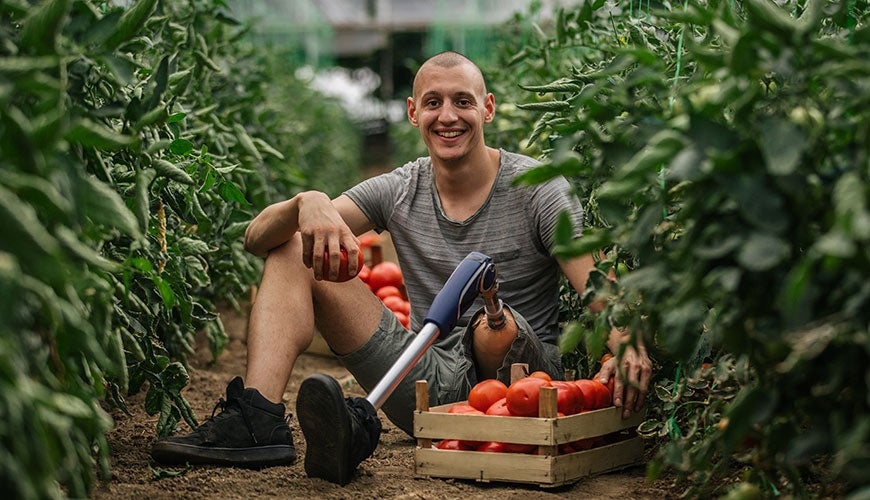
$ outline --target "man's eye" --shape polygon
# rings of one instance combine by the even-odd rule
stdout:
[[[428,107],[436,107],[439,103],[439,101],[435,100],[430,100],[425,102]]]

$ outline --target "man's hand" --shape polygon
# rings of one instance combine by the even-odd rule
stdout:
[[[623,408],[623,418],[629,417],[632,412],[640,411],[643,407],[647,393],[652,371],[652,365],[644,347],[627,345],[620,361],[617,365],[617,356],[612,357],[604,362],[600,370],[594,377],[606,386],[614,377],[613,392],[613,402],[615,406]]]
[[[331,201],[325,194],[312,192],[300,199],[298,213],[298,229],[302,238],[302,255],[305,266],[313,269],[315,279],[319,280],[326,279],[334,280],[338,277],[341,258],[341,248],[347,251],[348,273],[351,277],[356,275],[358,271],[358,260],[361,251],[358,240]],[[329,269],[329,276],[324,275],[323,270],[324,253],[328,253]]]

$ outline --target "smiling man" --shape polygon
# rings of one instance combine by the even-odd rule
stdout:
[[[381,407],[389,419],[408,434],[412,434],[416,380],[428,380],[432,405],[461,401],[479,380],[497,378],[508,384],[511,363],[527,363],[531,371],[547,371],[555,380],[564,376],[558,343],[559,277],[563,273],[581,295],[594,261],[589,257],[561,261],[552,255],[558,214],[568,211],[580,237],[583,212],[566,179],[559,177],[535,186],[514,186],[513,179],[539,164],[533,159],[486,145],[483,127],[494,119],[495,99],[487,90],[479,67],[459,53],[445,52],[426,61],[417,73],[407,106],[409,121],[419,129],[430,155],[358,184],[333,200],[318,192],[305,192],[266,208],[251,222],[245,236],[245,249],[266,259],[257,299],[253,305],[248,332],[248,364],[244,381],[240,376],[229,383],[222,411],[189,435],[161,440],[152,448],[152,457],[163,463],[209,463],[253,467],[294,463],[296,453],[281,399],[298,356],[311,344],[316,327],[337,357],[366,391],[373,389],[414,339],[360,279],[335,283],[341,248],[347,251],[351,275],[357,273],[358,235],[372,229],[391,232],[411,304],[411,331],[418,332],[430,304],[461,260],[473,250],[490,256],[498,268],[499,294],[506,304],[507,325],[496,331],[488,329],[481,310],[472,308],[424,354]],[[305,473],[343,485],[350,481],[357,466],[374,452],[381,430],[376,410],[363,398],[345,398],[337,381],[319,373],[304,379],[297,396],[297,416],[306,440]],[[626,380],[615,379],[614,402],[629,412],[641,409],[652,367],[643,348],[628,346],[622,360]],[[614,329],[608,346],[616,353],[626,336]],[[616,372],[613,361],[607,362],[599,375],[609,377]],[[324,251],[330,256],[328,276],[322,270]]]

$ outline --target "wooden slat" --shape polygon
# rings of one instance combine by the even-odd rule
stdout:
[[[590,476],[616,470],[637,464],[642,459],[643,443],[641,438],[633,438],[628,440],[594,449],[556,457],[526,454],[511,454],[440,450],[432,448],[415,450],[415,476],[420,477],[445,477],[474,480],[486,482],[499,481],[536,484],[548,487],[563,485]]]

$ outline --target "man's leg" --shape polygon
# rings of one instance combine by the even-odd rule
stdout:
[[[274,402],[280,402],[296,360],[312,343],[315,326],[332,350],[339,354],[351,352],[364,344],[377,327],[381,312],[381,303],[362,281],[356,279],[340,283],[313,280],[313,272],[302,264],[301,239],[298,235],[286,244],[270,252],[267,258],[262,279],[251,313],[247,341],[247,364],[246,383]]]
[[[337,353],[364,344],[376,328],[382,307],[378,300],[360,280],[336,283],[314,281],[312,272],[301,263],[301,238],[297,235],[286,244],[272,251],[267,257],[260,289],[253,307],[248,334],[247,388],[241,377],[237,377],[227,386],[226,399],[217,403],[222,411],[205,422],[190,435],[164,439],[155,444],[151,451],[152,458],[163,463],[206,463],[254,467],[294,463],[296,455],[281,399],[296,359],[312,342],[316,313],[330,316],[326,323],[335,334],[323,336]]]

